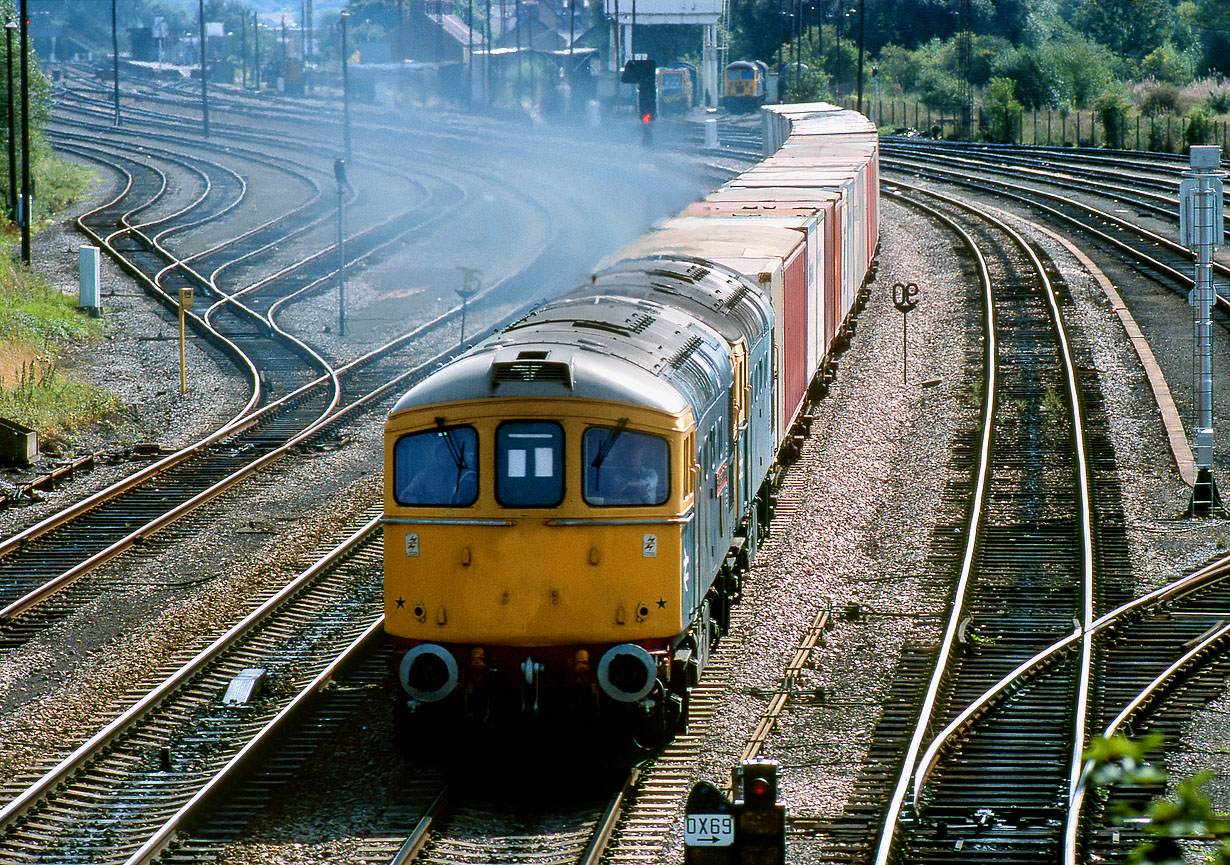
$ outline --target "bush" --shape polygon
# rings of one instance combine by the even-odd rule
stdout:
[[[990,137],[995,141],[1010,142],[1014,139],[1017,119],[1023,108],[1021,104],[1015,97],[1015,83],[1011,78],[997,77],[990,80],[983,96],[983,108],[988,117],[988,129]]]
[[[1226,90],[1211,91],[1206,99],[1206,106],[1213,114],[1223,114],[1230,113],[1230,91]]]
[[[1071,89],[1061,72],[1051,61],[1044,51],[1031,48],[1023,48],[1002,53],[995,64],[995,76],[1012,79],[1015,83],[1015,97],[1021,102],[1034,108],[1050,105],[1055,106],[1065,103],[1070,97]]]
[[[1191,64],[1168,40],[1145,56],[1141,62],[1141,75],[1152,77],[1162,82],[1178,85],[1187,83],[1192,80]]]
[[[100,331],[100,322],[87,317],[76,308],[76,296],[59,293],[25,271],[19,272],[10,267],[0,267],[0,394],[0,414],[35,429],[49,443],[70,435],[72,429],[109,415],[118,407],[116,400],[100,388],[77,380],[60,369],[58,357],[66,345],[85,343]]]
[[[1146,92],[1141,102],[1140,109],[1142,115],[1149,117],[1167,114],[1177,115],[1181,113],[1182,101],[1178,90],[1175,86],[1167,84],[1161,84]]]
[[[1114,59],[1108,49],[1093,41],[1073,35],[1051,40],[1045,47],[1045,62],[1058,71],[1065,85],[1063,92],[1072,105],[1083,106],[1111,87],[1115,77],[1113,71]],[[1065,104],[1051,102],[1056,105]]]
[[[1129,104],[1123,96],[1116,92],[1107,92],[1098,97],[1094,104],[1094,111],[1103,127],[1105,143],[1107,147],[1123,149],[1126,120]]]
[[[1210,143],[1214,137],[1212,116],[1205,109],[1198,109],[1191,114],[1184,135],[1185,148],[1189,148],[1194,145],[1202,145]]]
[[[931,67],[923,70],[919,77],[918,90],[922,102],[933,107],[953,107],[961,104],[961,83],[956,76],[943,69]]]
[[[828,79],[821,71],[803,68],[798,76],[791,76],[787,84],[785,102],[806,102],[827,101],[831,99]]]
[[[901,88],[902,92],[913,92],[916,88],[920,71],[920,65],[913,51],[896,44],[885,46],[880,53],[876,62],[883,85],[887,88],[890,82]]]

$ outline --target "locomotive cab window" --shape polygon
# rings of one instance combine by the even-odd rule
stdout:
[[[439,428],[403,436],[397,440],[394,449],[394,497],[398,504],[406,506],[468,506],[476,501],[478,488],[477,432],[471,426]]]
[[[655,435],[626,431],[621,428],[605,428],[591,427],[585,431],[583,438],[584,498],[587,504],[602,506],[651,506],[664,504],[669,494],[669,446],[666,439]]]
[[[496,431],[496,463],[497,467],[496,494],[500,503],[505,506],[544,507],[556,506],[562,501],[564,492],[563,467],[563,429],[558,423],[550,421],[521,421],[503,423]]]

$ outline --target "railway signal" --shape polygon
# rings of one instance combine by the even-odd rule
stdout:
[[[761,865],[784,864],[785,808],[777,803],[779,762],[760,758],[743,762],[736,772],[737,785],[742,795],[735,803],[739,811],[736,831],[739,854],[737,862]]]
[[[1195,457],[1197,476],[1188,509],[1189,514],[1206,514],[1213,510],[1222,511],[1222,506],[1211,471],[1213,455],[1211,309],[1215,297],[1212,279],[1212,252],[1222,242],[1224,232],[1222,182],[1225,172],[1220,171],[1220,146],[1192,146],[1190,154],[1190,170],[1183,172],[1180,188],[1180,241],[1195,253],[1195,286],[1189,296],[1189,302],[1195,307],[1194,340],[1198,418],[1195,436]]]
[[[785,808],[777,803],[779,763],[758,758],[746,761],[734,770],[734,785],[738,797],[733,802],[707,781],[695,784],[686,802],[684,833],[685,865],[773,865],[785,862]]]
[[[657,113],[656,78],[656,61],[644,58],[628,60],[622,71],[620,80],[624,83],[635,83],[638,88],[638,107],[643,133],[643,143],[647,146],[652,143],[651,125]]]

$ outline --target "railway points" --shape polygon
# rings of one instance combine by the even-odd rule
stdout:
[[[642,862],[646,846],[666,860],[682,848],[680,788],[698,776],[721,777],[744,748],[754,746],[785,762],[782,785],[793,855],[814,861],[832,847],[866,842],[863,827],[881,805],[870,793],[860,767],[876,771],[891,755],[870,742],[882,706],[904,699],[929,668],[929,649],[938,638],[944,573],[961,498],[945,487],[962,470],[949,464],[949,452],[967,449],[978,389],[968,371],[977,368],[981,344],[969,336],[965,298],[930,290],[932,286],[965,282],[950,239],[893,203],[881,267],[858,328],[809,420],[812,435],[800,443],[801,462],[787,474],[770,537],[749,577],[749,592],[734,615],[726,675],[716,679],[713,724],[675,742],[692,750],[676,762],[667,751],[645,774],[671,778],[661,799],[652,783],[641,787],[648,822],[656,827],[647,842],[626,824],[615,829],[609,855]],[[1124,592],[1132,594],[1208,557],[1216,543],[1201,527],[1167,519],[1183,488],[1134,361],[1122,354],[1122,336],[1104,320],[1105,303],[1061,248],[1048,240],[1054,259],[1050,268],[1065,271],[1072,314],[1097,344],[1080,374],[1123,383],[1106,394],[1112,420],[1105,438],[1147,471],[1129,479],[1123,497],[1139,584]],[[317,755],[340,767],[363,765],[394,792],[406,783],[389,767],[362,763],[391,734],[388,718],[361,720],[383,698],[371,695],[342,722],[350,750],[338,741],[322,744]],[[300,836],[317,850],[384,861],[398,849],[418,816],[402,811],[384,823],[373,818],[369,830]],[[883,289],[895,281],[923,283],[923,301],[912,314],[908,335],[911,364],[920,363],[935,386],[899,388],[901,323]],[[327,810],[326,822],[337,829],[347,824],[345,799],[333,801],[342,780],[308,770],[291,781]],[[296,461],[276,474],[300,484],[326,466],[344,479],[357,473],[345,451],[324,448],[324,462]],[[239,842],[256,861],[279,862],[275,828],[266,814],[260,828]],[[1208,630],[1202,613],[1174,615],[1185,641]],[[335,367],[348,358],[342,341],[331,339],[322,356]],[[322,315],[309,325],[288,324],[309,343],[322,334]],[[486,327],[508,313],[509,304],[487,301]],[[222,833],[201,848],[215,852],[236,841]],[[1123,263],[1107,266],[1107,279],[1122,286]],[[1142,339],[1164,331],[1157,321],[1144,321]],[[963,630],[985,640],[984,623],[976,619]],[[359,425],[351,421],[333,439],[346,442]],[[1096,829],[1110,852],[1124,842]],[[282,304],[328,307],[309,296]],[[1181,415],[1189,404],[1180,385],[1174,398]],[[295,826],[309,826],[310,818],[288,816],[293,807],[281,811]],[[242,824],[251,816],[239,810],[221,820]],[[1200,703],[1217,688],[1205,683],[1194,701]],[[271,478],[252,488],[259,499],[275,480]],[[149,567],[137,560],[123,571],[140,573]],[[1181,712],[1167,722],[1179,730],[1186,716]],[[839,809],[848,800],[858,813],[852,818]],[[1126,207],[1146,212],[1143,195]],[[217,113],[214,125],[226,129],[225,111]],[[542,282],[546,268],[521,283]],[[1159,369],[1171,362],[1159,347]]]

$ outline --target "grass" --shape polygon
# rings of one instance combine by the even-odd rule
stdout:
[[[70,440],[77,429],[113,414],[119,406],[118,401],[104,389],[80,380],[62,368],[62,356],[71,348],[89,343],[101,333],[101,323],[77,309],[75,297],[56,291],[35,275],[0,263],[0,415],[36,430],[45,443]]]

